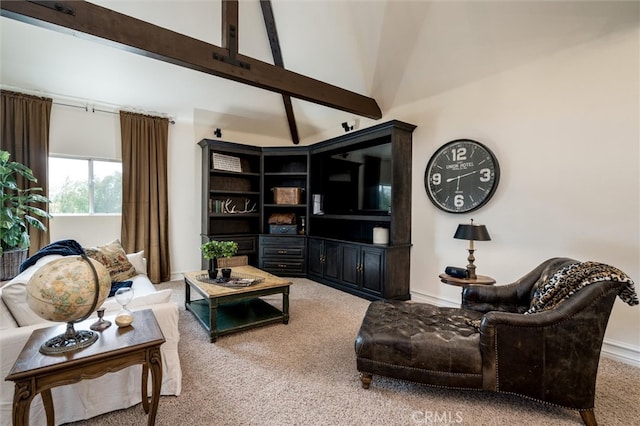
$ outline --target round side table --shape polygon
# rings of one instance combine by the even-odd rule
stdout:
[[[474,279],[464,278],[460,278],[454,277],[444,273],[439,275],[440,280],[444,283],[463,287],[469,285],[475,284],[482,285],[493,285],[496,281],[492,278],[488,276],[479,275]]]

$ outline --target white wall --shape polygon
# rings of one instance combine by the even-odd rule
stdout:
[[[448,265],[465,266],[467,242],[452,238],[457,225],[472,218],[488,227],[493,241],[476,243],[477,273],[495,277],[499,284],[511,283],[549,257],[562,256],[608,263],[623,270],[636,281],[640,281],[640,256],[639,93],[639,34],[636,30],[614,34],[431,98],[387,112],[382,121],[397,119],[418,125],[413,140],[413,236],[411,288],[414,299],[446,304],[459,304],[460,289],[440,283],[437,276]],[[500,162],[501,180],[494,198],[484,207],[473,214],[453,215],[438,210],[429,202],[423,185],[424,171],[429,158],[440,145],[457,138],[474,138],[490,147]],[[213,128],[204,125],[179,122],[169,128],[169,177],[171,269],[176,279],[182,272],[199,268],[201,171],[199,139],[212,137]],[[99,115],[53,106],[51,150],[58,153],[67,142],[74,152],[99,151],[109,158],[119,158],[119,127],[117,115]],[[640,308],[628,306],[617,300],[607,332],[605,351],[640,365]],[[104,218],[95,218],[92,224],[64,223],[56,218],[52,224],[52,235],[74,236],[81,242],[102,243],[119,236],[119,228]],[[254,135],[223,134],[223,140],[259,145],[276,145],[280,143]],[[361,120],[361,128],[371,124],[370,120]],[[337,136],[339,129],[322,137]]]
[[[413,139],[413,238],[411,288],[414,299],[459,303],[460,289],[440,283],[436,276],[448,265],[465,266],[467,242],[452,238],[458,224],[474,220],[487,226],[493,241],[476,243],[477,273],[495,277],[500,285],[513,282],[547,258],[561,256],[604,262],[620,268],[636,281],[640,281],[640,252],[639,95],[639,34],[636,30],[615,34],[518,68],[389,112],[386,116],[417,124]],[[427,198],[423,182],[427,161],[440,145],[457,138],[475,139],[489,146],[497,156],[501,169],[500,183],[494,198],[477,212],[460,215],[448,214],[435,208]],[[609,351],[618,351],[640,363],[640,308],[628,306],[617,299],[606,336]]]

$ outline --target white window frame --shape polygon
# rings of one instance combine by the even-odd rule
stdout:
[[[121,216],[122,212],[116,213],[96,213],[94,207],[94,181],[93,177],[94,163],[95,161],[104,162],[118,163],[122,165],[122,160],[100,158],[96,157],[79,156],[56,154],[50,154],[47,159],[54,158],[76,160],[87,161],[88,163],[87,174],[88,183],[89,213],[52,213],[53,216]],[[51,173],[50,168],[48,173]]]

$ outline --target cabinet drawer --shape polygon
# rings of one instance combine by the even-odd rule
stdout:
[[[301,261],[297,262],[277,260],[268,260],[264,259],[262,262],[262,269],[276,274],[297,273],[305,273],[304,262]]]
[[[276,257],[280,258],[284,257],[294,259],[304,259],[304,247],[289,247],[267,246],[261,246],[261,256],[267,258],[272,258]]]
[[[288,236],[284,235],[280,236],[276,236],[260,235],[260,245],[264,246],[268,245],[282,247],[305,247],[305,238],[297,236]]]

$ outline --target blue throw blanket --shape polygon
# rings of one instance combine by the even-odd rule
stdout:
[[[48,255],[60,255],[64,256],[75,255],[80,255],[84,254],[84,250],[78,242],[74,240],[61,240],[50,244],[42,248],[32,256],[25,260],[20,266],[20,272],[22,272],[29,267],[33,265],[41,258]]]

